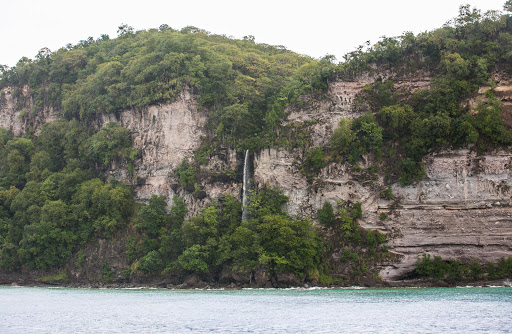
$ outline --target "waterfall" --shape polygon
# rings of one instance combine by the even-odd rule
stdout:
[[[248,218],[247,213],[247,207],[249,203],[250,180],[249,165],[249,150],[246,150],[244,162],[243,179],[243,194],[242,201],[242,221],[247,221]]]

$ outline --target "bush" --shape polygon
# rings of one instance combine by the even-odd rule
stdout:
[[[197,244],[189,248],[184,251],[178,258],[179,264],[184,270],[191,272],[196,272],[203,273],[208,271],[208,265],[204,259],[204,255],[201,250],[201,246]]]
[[[420,181],[424,177],[425,173],[424,166],[423,168],[423,163],[415,161],[409,158],[405,158],[407,159],[402,160],[400,164],[400,184],[405,185],[411,184],[416,181]]]
[[[391,186],[388,186],[388,188],[380,194],[380,197],[386,199],[386,200],[390,200],[394,199],[394,196],[392,192]]]
[[[375,247],[377,243],[377,239],[374,232],[370,230],[366,232],[366,245],[367,245],[371,248]]]
[[[85,258],[85,252],[84,254],[83,250],[81,250],[76,253],[77,258],[76,265],[78,268],[82,268]]]
[[[487,262],[484,267],[481,263],[474,259],[469,263],[454,259],[444,260],[440,257],[435,255],[433,260],[429,254],[423,254],[422,257],[417,259],[415,273],[421,277],[428,278],[445,279],[449,281],[476,280],[483,278],[487,273],[487,279],[497,279],[509,277],[512,277],[512,257],[506,258],[500,258],[495,264]]]
[[[325,202],[323,206],[318,212],[317,214],[319,223],[327,227],[332,227],[334,223],[336,217],[335,216],[333,207],[329,202]]]
[[[331,138],[331,146],[335,155],[342,155],[347,154],[350,150],[350,148],[355,139],[355,135],[352,129],[352,121],[348,119],[342,119],[339,123],[338,128],[335,129],[333,134]]]
[[[304,167],[308,170],[316,174],[323,168],[328,165],[325,158],[324,151],[322,147],[316,147],[316,148],[308,150],[306,153],[306,158],[304,163]]]
[[[157,251],[150,251],[150,252],[140,259],[137,268],[140,271],[145,274],[153,273],[161,270],[163,265],[163,263],[159,254]]]
[[[115,158],[121,158],[132,161],[138,152],[132,148],[130,135],[128,130],[115,122],[109,122],[95,134],[89,138],[85,144],[86,146],[86,152],[91,158],[101,162],[105,166],[109,165]]]
[[[196,182],[196,168],[188,162],[188,159],[184,158],[180,165],[176,168],[175,173],[177,175],[180,185],[184,188],[189,188],[194,187],[194,186]]]
[[[356,202],[353,206],[351,212],[351,216],[354,220],[363,218],[362,217],[362,206],[361,202]]]

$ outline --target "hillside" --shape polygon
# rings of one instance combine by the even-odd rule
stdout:
[[[396,38],[384,38],[375,45],[349,53],[339,65],[330,56],[317,60],[278,47],[254,43],[252,36],[239,40],[213,35],[192,26],[176,31],[168,26],[137,32],[123,25],[117,38],[89,39],[53,52],[43,48],[34,61],[24,58],[12,69],[3,69],[0,84],[0,200],[0,282],[44,280],[87,284],[124,283],[192,286],[221,285],[270,287],[309,284],[384,284],[401,279],[421,278],[451,283],[463,281],[499,279],[512,276],[510,171],[512,135],[512,17],[498,12],[484,13],[463,5],[457,18],[442,28],[415,36],[409,33]],[[251,174],[251,194],[248,207],[242,208],[241,197],[244,168]],[[242,209],[247,210],[249,219],[242,221]]]

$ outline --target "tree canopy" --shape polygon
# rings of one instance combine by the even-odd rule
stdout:
[[[59,266],[68,260],[76,246],[96,238],[110,238],[128,223],[132,215],[134,203],[130,188],[118,183],[108,184],[103,181],[101,171],[113,158],[129,160],[132,152],[131,141],[127,130],[114,123],[110,123],[93,135],[89,129],[75,121],[59,121],[45,124],[37,138],[12,138],[7,131],[0,129],[0,268],[11,270],[26,267],[33,269],[42,269]],[[106,132],[115,135],[105,136]]]
[[[327,88],[327,82],[333,71],[332,57],[326,57],[320,61],[288,51],[283,47],[255,43],[254,38],[234,39],[224,36],[211,34],[195,27],[185,27],[180,32],[163,25],[160,30],[154,29],[135,31],[125,24],[118,29],[119,38],[111,39],[104,35],[97,39],[90,38],[52,52],[46,48],[42,49],[33,61],[24,57],[11,69],[3,69],[0,79],[0,87],[9,85],[15,87],[15,97],[19,98],[19,105],[23,106],[22,87],[29,87],[35,113],[47,106],[62,109],[67,119],[87,120],[100,113],[113,113],[130,108],[142,108],[151,104],[172,101],[185,89],[193,90],[202,105],[212,111],[210,128],[217,129],[218,140],[230,145],[247,146],[250,142],[259,147],[272,140],[274,127],[284,116],[282,112],[285,105],[295,101],[301,93]]]

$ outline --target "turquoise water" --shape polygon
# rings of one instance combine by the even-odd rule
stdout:
[[[311,290],[251,290],[229,291],[161,290],[132,290],[0,287],[0,333],[330,333],[512,333],[512,288],[371,289]]]

